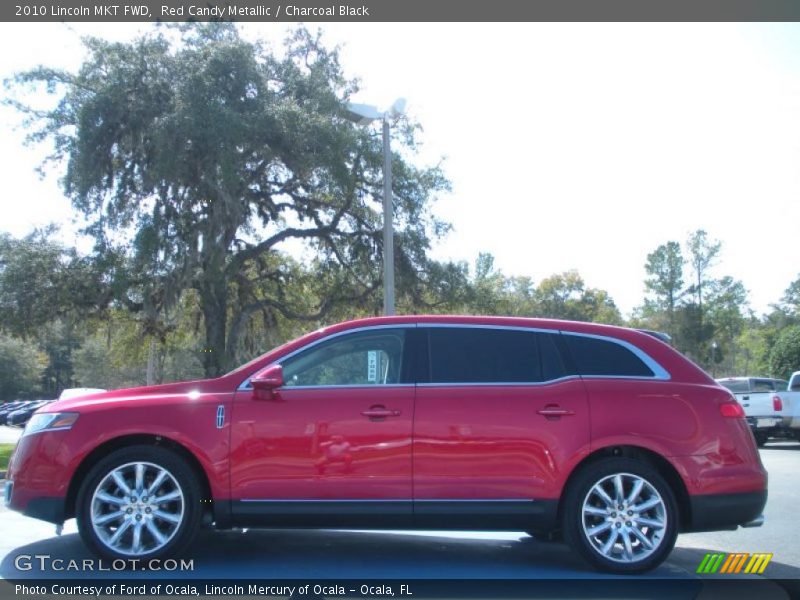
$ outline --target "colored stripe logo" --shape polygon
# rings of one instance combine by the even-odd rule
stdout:
[[[707,553],[702,560],[696,571],[699,574],[737,574],[741,573],[750,574],[762,574],[773,557],[773,553],[756,553],[752,554],[746,553]]]

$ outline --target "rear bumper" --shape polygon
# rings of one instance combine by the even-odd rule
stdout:
[[[783,425],[783,418],[776,416],[769,416],[765,417],[747,417],[747,421],[752,430],[768,430],[784,426]]]
[[[690,496],[691,512],[690,522],[685,531],[690,532],[735,529],[739,526],[759,527],[763,520],[763,512],[767,499],[767,490],[754,492],[719,494],[697,495]]]

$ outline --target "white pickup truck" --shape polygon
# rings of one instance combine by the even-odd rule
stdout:
[[[789,381],[762,377],[734,377],[717,379],[718,383],[730,390],[743,408],[758,445],[762,446],[771,438],[785,438],[800,440],[800,370],[793,373]]]

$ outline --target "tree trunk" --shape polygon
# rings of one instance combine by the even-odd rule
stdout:
[[[227,283],[223,275],[206,281],[200,291],[200,301],[205,323],[206,344],[203,350],[203,364],[205,376],[209,378],[217,377],[225,372],[228,366],[225,352],[226,344]]]
[[[156,368],[156,354],[157,350],[155,337],[151,336],[149,346],[146,376],[146,385],[150,386],[156,384],[156,376],[155,372]]]

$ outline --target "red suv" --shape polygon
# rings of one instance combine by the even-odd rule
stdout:
[[[31,419],[10,463],[5,495],[11,508],[55,524],[76,516],[84,542],[103,557],[150,559],[184,551],[202,523],[218,527],[297,527],[522,530],[550,538],[562,536],[593,566],[617,573],[641,572],[657,566],[670,553],[679,532],[730,529],[761,524],[768,479],[742,411],[729,392],[667,344],[646,332],[588,323],[516,318],[405,316],[347,322],[310,333],[216,379],[107,392],[53,403]]]

